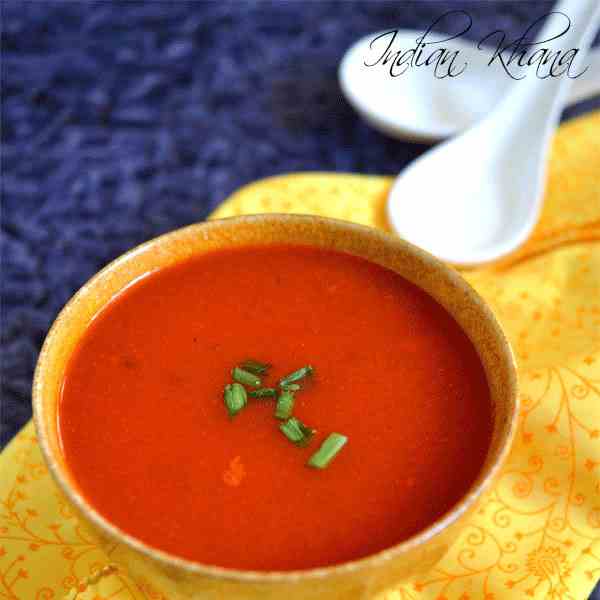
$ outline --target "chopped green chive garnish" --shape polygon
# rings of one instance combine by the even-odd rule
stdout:
[[[285,390],[278,397],[275,413],[276,418],[285,420],[291,417],[295,400],[292,392]]]
[[[312,374],[314,370],[312,366],[308,365],[297,370],[280,380],[279,384],[281,387],[285,387],[306,377]]]
[[[251,398],[263,399],[264,398],[273,398],[277,396],[277,391],[273,388],[261,388],[256,390],[252,390],[248,392],[248,396]]]
[[[260,376],[266,374],[271,365],[267,363],[263,363],[255,360],[250,359],[241,363],[240,367],[244,370],[249,372],[257,376]]]
[[[234,383],[225,386],[224,393],[224,402],[231,418],[242,410],[246,406],[247,400],[247,394],[245,388],[238,383]]]
[[[324,441],[318,450],[311,457],[307,463],[307,465],[315,468],[322,469],[326,468],[347,442],[348,438],[345,436],[338,433],[331,433]]]
[[[235,381],[242,384],[254,387],[259,387],[261,384],[261,379],[256,375],[239,367],[235,367],[232,371],[232,376]]]
[[[305,425],[295,417],[292,417],[280,425],[280,429],[289,440],[295,444],[302,447],[307,445],[315,434],[315,430]]]
[[[291,392],[295,392],[300,390],[301,386],[297,384],[293,383],[289,384],[279,386],[283,389],[283,390]]]
[[[314,373],[313,367],[308,365],[291,373],[279,381],[280,392],[276,388],[259,387],[262,385],[261,376],[266,375],[271,365],[254,360],[249,359],[234,368],[231,373],[235,383],[226,385],[224,389],[224,402],[230,417],[234,417],[247,405],[248,397],[258,399],[277,398],[275,413],[275,417],[283,421],[279,427],[281,431],[291,442],[300,447],[307,446],[315,435],[316,430],[306,425],[292,415],[295,401],[294,393],[300,391],[301,386],[298,382]],[[331,433],[323,442],[320,447],[308,460],[307,466],[319,469],[323,469],[327,467],[348,441],[347,437],[338,433]],[[244,386],[259,388],[248,391]]]

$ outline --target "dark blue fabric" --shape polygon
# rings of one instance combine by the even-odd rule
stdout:
[[[385,138],[363,124],[341,97],[336,80],[336,67],[345,49],[362,35],[389,27],[424,27],[449,8],[465,8],[476,19],[469,37],[476,39],[496,26],[514,35],[552,5],[547,2],[223,2],[5,2],[0,5],[2,12],[2,313],[0,447],[30,418],[30,387],[36,356],[52,319],[74,291],[102,266],[132,246],[168,230],[202,219],[237,187],[259,178],[288,171],[323,170],[395,174],[425,148]],[[600,105],[597,100],[569,111],[568,116]]]
[[[339,94],[335,69],[345,49],[361,35],[393,26],[423,28],[449,8],[465,8],[474,16],[473,39],[497,26],[514,35],[552,5],[544,2],[460,2],[152,2],[148,3],[2,2],[2,167],[2,414],[0,446],[5,443],[30,416],[30,386],[36,355],[51,322],[71,294],[103,265],[132,246],[168,230],[203,218],[234,189],[257,178],[290,171],[323,170],[395,174],[425,147],[385,138],[363,124]]]

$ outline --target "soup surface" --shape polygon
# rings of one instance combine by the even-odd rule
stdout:
[[[219,251],[149,274],[116,297],[92,322],[69,361],[59,406],[60,437],[66,460],[83,494],[110,521],[152,546],[186,558],[224,567],[264,570],[304,569],[357,559],[408,538],[450,509],[472,483],[482,466],[491,439],[492,419],[486,378],[474,347],[449,314],[426,294],[393,272],[347,254],[296,246],[268,246]],[[223,387],[231,381],[230,368],[251,357],[274,365],[264,384],[275,384],[280,377],[308,363],[315,367],[315,375],[297,395],[293,414],[319,431],[308,448],[297,448],[279,431],[272,401],[254,400],[232,420],[223,403]],[[348,443],[326,470],[311,469],[304,464],[332,430],[348,435]]]

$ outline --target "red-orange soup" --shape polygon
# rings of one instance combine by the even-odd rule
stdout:
[[[396,544],[432,523],[458,501],[479,473],[491,440],[492,416],[487,380],[475,349],[451,316],[429,296],[391,271],[355,257],[333,251],[284,245],[218,251],[151,273],[122,292],[93,320],[68,363],[59,408],[60,435],[66,460],[82,493],[101,514],[130,534],[159,549],[203,563],[240,569],[288,570],[330,565],[362,557]],[[294,414],[319,432],[307,449],[293,446],[278,429],[272,401],[256,400],[232,420],[227,415],[222,394],[233,366],[247,358],[261,359],[275,365],[264,383],[273,384],[283,375],[307,363],[315,366],[315,377],[297,396]],[[349,441],[327,470],[309,469],[304,463],[332,430],[348,435]]]

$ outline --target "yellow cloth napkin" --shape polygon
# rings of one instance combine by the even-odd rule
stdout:
[[[554,139],[544,212],[531,239],[517,253],[497,264],[463,273],[494,309],[510,337],[517,356],[521,380],[522,408],[518,438],[500,481],[444,560],[431,572],[422,574],[390,593],[386,599],[466,600],[524,598],[581,600],[587,597],[600,575],[600,112],[563,125]],[[150,581],[131,582],[121,570],[110,568],[111,557],[80,531],[76,520],[47,473],[30,422],[0,456],[0,600],[61,600],[65,597],[80,600],[169,600],[169,589],[157,590]],[[383,207],[392,178],[324,173],[284,175],[256,182],[238,191],[214,213],[213,218],[260,212],[293,212],[319,214],[386,228]]]

